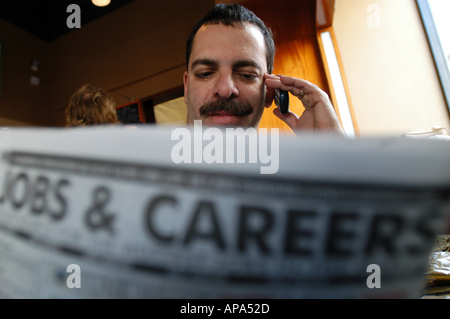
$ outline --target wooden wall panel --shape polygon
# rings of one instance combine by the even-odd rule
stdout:
[[[315,84],[329,94],[328,86],[316,37],[316,2],[309,0],[249,0],[241,3],[251,10],[265,22],[273,31],[277,51],[276,53],[273,73],[286,75],[304,79]],[[280,131],[291,132],[289,127],[272,113],[275,106],[273,104],[272,107],[265,110],[259,128],[279,127]],[[290,94],[290,102],[291,110],[298,115],[302,113],[304,109],[300,101],[295,97]]]
[[[316,23],[317,29],[329,27],[331,27],[333,23],[333,22],[336,0],[318,0],[316,1],[317,5],[316,18],[317,19]]]

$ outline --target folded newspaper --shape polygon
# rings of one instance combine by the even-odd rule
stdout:
[[[70,129],[4,128],[0,133],[0,298],[330,298],[419,297],[428,260],[436,235],[447,226],[450,198],[450,143],[446,141],[396,138],[363,138],[352,140],[323,134],[292,136],[278,135],[277,131],[261,131],[193,127],[172,129],[143,126],[95,127]]]

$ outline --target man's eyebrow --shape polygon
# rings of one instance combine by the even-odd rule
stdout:
[[[238,69],[244,67],[252,67],[257,69],[262,72],[262,67],[256,62],[252,60],[239,60],[232,63],[233,69]],[[191,68],[195,68],[196,66],[201,65],[216,67],[220,65],[220,63],[216,60],[205,58],[202,58],[195,60],[192,64]]]
[[[191,68],[195,68],[198,65],[214,66],[218,66],[219,65],[218,61],[210,59],[204,58],[200,59],[198,59],[193,62]]]
[[[252,60],[240,60],[233,63],[233,69],[236,69],[244,67],[252,67],[257,69],[260,71],[262,71],[262,67],[256,62]]]

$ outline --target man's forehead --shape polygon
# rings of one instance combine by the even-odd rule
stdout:
[[[242,23],[236,22],[233,27],[222,24],[207,24],[202,26],[194,37],[190,61],[191,67],[203,60],[217,61],[216,56],[209,56],[212,52],[215,55],[219,53],[226,55],[231,53],[236,54],[242,53],[244,47],[249,51],[242,56],[233,58],[233,64],[236,61],[252,61],[248,55],[250,54],[255,55],[260,50],[261,56],[266,64],[266,50],[264,36],[257,26],[247,22]],[[225,46],[225,48],[219,48],[220,45]],[[253,64],[260,65],[253,60]]]
[[[260,44],[265,45],[264,36],[261,30],[255,25],[251,23],[247,22],[239,23],[241,22],[235,22],[231,25],[226,25],[222,23],[214,23],[204,24],[200,27],[195,36],[193,42],[197,39],[199,34],[212,33],[218,33],[225,34],[229,33],[232,34],[240,31],[247,34],[252,36]]]

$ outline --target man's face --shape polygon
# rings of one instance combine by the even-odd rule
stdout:
[[[204,125],[219,126],[217,125],[251,127],[257,127],[261,118],[266,102],[266,93],[263,76],[267,73],[267,67],[264,37],[257,27],[245,22],[243,28],[238,22],[236,26],[214,25],[201,26],[194,39],[189,64],[189,69],[184,75],[184,96],[188,109],[187,125],[193,124],[195,120],[202,120]]]

